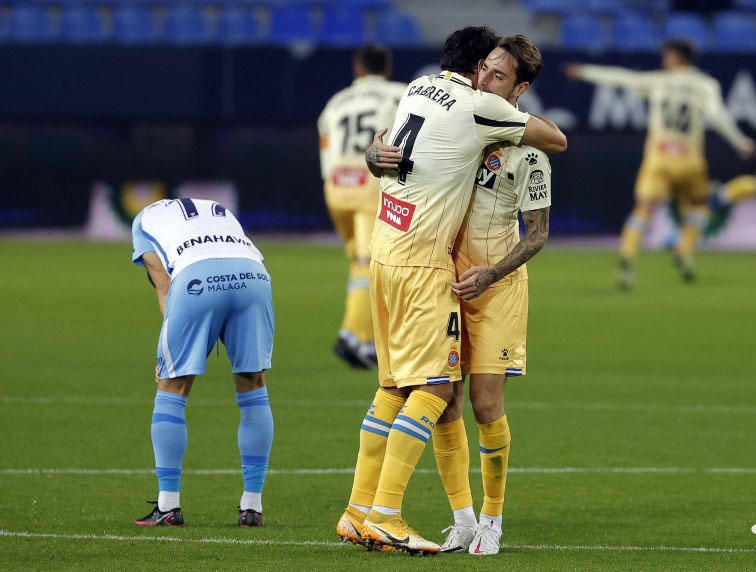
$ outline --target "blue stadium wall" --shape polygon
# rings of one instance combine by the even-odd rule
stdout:
[[[0,46],[0,162],[0,228],[75,227],[84,223],[92,183],[99,179],[117,188],[126,181],[159,180],[170,190],[188,180],[231,180],[240,190],[240,217],[254,231],[310,231],[330,228],[321,193],[315,120],[328,98],[351,81],[350,50],[320,49],[303,54],[274,48],[29,46]],[[553,226],[558,234],[616,233],[632,203],[632,185],[641,157],[645,120],[644,106],[616,89],[600,91],[587,84],[567,81],[560,70],[567,61],[587,61],[650,70],[659,64],[657,55],[545,53],[546,68],[531,97],[521,103],[527,111],[544,111],[563,125],[570,139],[569,153],[553,158],[554,186]],[[726,100],[748,134],[756,134],[756,57],[706,56],[700,66],[722,82]],[[754,169],[755,164],[740,162],[720,138],[710,134],[706,142],[713,178],[725,179]],[[436,66],[438,54],[435,50],[412,49],[395,51],[395,78],[406,82]]]

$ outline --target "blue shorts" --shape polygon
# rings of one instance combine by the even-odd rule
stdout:
[[[273,343],[274,323],[270,276],[262,263],[249,259],[203,259],[188,266],[175,277],[170,286],[164,319],[158,343],[157,357],[160,379],[205,373],[206,359],[218,339],[224,344],[234,373],[257,372],[270,368]]]

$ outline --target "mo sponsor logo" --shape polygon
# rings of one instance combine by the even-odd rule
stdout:
[[[378,218],[397,229],[405,232],[409,229],[415,210],[415,205],[398,199],[382,191],[380,213]]]

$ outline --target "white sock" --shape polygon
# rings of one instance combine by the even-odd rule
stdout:
[[[244,491],[240,501],[240,508],[242,511],[247,510],[253,510],[259,513],[262,513],[261,493],[256,493]]]
[[[455,525],[463,526],[468,527],[477,527],[477,522],[473,508],[470,506],[459,509],[453,511]]]
[[[381,514],[389,516],[395,516],[400,514],[400,509],[393,508],[382,506],[373,506],[372,509]]]
[[[162,512],[166,512],[176,508],[180,508],[180,493],[171,491],[160,491],[158,498],[158,509]]]
[[[490,527],[498,532],[502,531],[502,515],[488,515],[481,513],[480,516],[480,525],[484,525]]]
[[[355,503],[350,503],[350,506],[366,514],[370,512],[371,508],[363,505],[353,504]]]

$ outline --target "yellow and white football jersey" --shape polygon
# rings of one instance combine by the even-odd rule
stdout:
[[[381,179],[379,208],[371,242],[371,258],[384,265],[433,267],[454,272],[452,249],[469,204],[482,149],[492,143],[503,141],[520,142],[530,115],[518,110],[499,96],[474,90],[469,79],[452,71],[416,79],[408,87],[399,105],[389,142],[402,148],[404,156],[397,172],[386,172]]]
[[[454,255],[458,276],[472,266],[492,266],[507,256],[519,241],[518,213],[551,207],[551,166],[546,155],[533,147],[498,144],[487,148],[478,172],[472,201],[457,239]],[[462,317],[461,369],[463,374],[474,373],[505,374],[509,377],[525,375],[526,369],[526,342],[528,311],[527,267],[523,265],[490,287],[480,297],[461,303]]]
[[[509,144],[497,144],[487,148],[479,167],[472,201],[457,239],[454,251],[454,257],[458,276],[472,266],[493,266],[507,255],[520,240],[518,213],[539,209],[551,206],[551,166],[546,154],[530,146],[516,146]],[[527,277],[526,265],[522,266],[502,279],[501,283],[511,283]]]
[[[707,123],[735,148],[740,148],[747,144],[747,138],[739,129],[723,103],[720,84],[715,79],[693,66],[672,70],[641,72],[615,67],[588,65],[580,65],[580,77],[586,81],[599,84],[617,85],[637,92],[649,100],[648,134],[644,155],[687,156],[693,155],[704,156],[704,136]]]
[[[348,210],[367,210],[373,214],[377,200],[378,180],[372,177],[365,164],[364,153],[376,132],[393,124],[397,106],[406,88],[406,84],[389,81],[381,76],[369,75],[357,79],[348,87],[335,94],[329,101],[318,119],[320,142],[321,173],[324,181],[326,202],[331,209]]]

